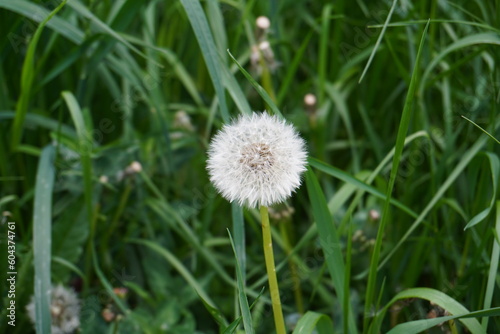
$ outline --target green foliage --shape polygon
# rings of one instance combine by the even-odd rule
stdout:
[[[266,109],[295,125],[308,144],[309,166],[302,187],[285,203],[271,208],[271,227],[281,297],[289,333],[408,333],[413,332],[500,333],[498,261],[500,257],[499,158],[500,34],[500,1],[287,1],[182,0],[178,1],[0,0],[0,132],[0,249],[7,254],[7,221],[16,223],[16,328],[0,322],[0,333],[48,332],[52,314],[47,293],[50,284],[62,284],[76,290],[81,301],[81,333],[104,333],[272,333],[274,329],[258,211],[228,203],[211,187],[205,167],[207,145],[215,132],[237,115]],[[33,295],[39,321],[34,327],[25,311]],[[268,16],[272,25],[266,32],[256,26],[257,16]],[[0,282],[7,282],[8,262],[0,258]],[[0,296],[0,319],[6,319],[7,293]],[[317,103],[304,103],[305,94],[315,94]]]

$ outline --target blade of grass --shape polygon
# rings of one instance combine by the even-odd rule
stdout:
[[[489,317],[498,316],[500,315],[500,308],[487,309],[468,313],[459,315],[440,317],[432,319],[427,319],[412,321],[397,325],[386,334],[416,334],[421,333],[427,330],[446,321],[457,319],[465,319],[469,318],[486,317],[483,319],[489,319]]]
[[[247,297],[245,294],[245,288],[243,272],[239,262],[238,255],[233,239],[228,228],[228,233],[231,244],[235,257],[235,262],[237,278],[238,290],[238,296],[242,317],[245,330],[245,333],[253,334],[255,332],[253,328],[252,319]]]
[[[54,164],[55,150],[52,145],[48,145],[43,150],[39,162],[36,179],[33,218],[33,238],[34,260],[35,277],[34,282],[36,329],[37,333],[50,333],[51,325],[51,313],[50,309],[51,299],[51,249],[52,215],[52,195],[55,175]]]
[[[323,334],[330,334],[335,332],[333,326],[331,319],[327,315],[311,311],[308,311],[301,317],[296,326],[292,334],[310,334],[314,333]],[[316,329],[318,331],[313,331]]]
[[[332,281],[335,290],[340,301],[344,301],[345,293],[345,267],[342,255],[341,243],[337,232],[332,222],[332,218],[327,206],[326,200],[317,179],[312,170],[308,167],[306,174],[306,183],[313,214],[317,227],[321,246],[325,255],[325,259]],[[349,303],[349,333],[356,333],[357,331],[354,319],[351,305]],[[342,311],[347,313],[347,310]]]
[[[461,117],[468,121],[478,128],[487,135],[499,144],[500,144],[500,141],[497,139],[492,135],[477,124],[471,120],[466,117],[462,115],[461,116]]]
[[[369,317],[372,307],[376,283],[378,265],[379,261],[384,231],[388,220],[391,195],[393,191],[404,146],[405,139],[412,113],[414,95],[416,90],[421,57],[426,34],[429,26],[429,22],[425,27],[420,42],[407,96],[405,102],[398,131],[395,148],[395,152],[388,186],[380,224],[378,230],[370,265],[365,301],[364,320],[364,333],[368,330]]]
[[[39,24],[29,44],[23,64],[21,75],[21,92],[16,107],[16,114],[12,125],[11,150],[16,150],[21,140],[25,116],[28,110],[32,87],[35,74],[35,51],[43,30],[48,21],[59,12],[66,3],[66,0],[64,0]]]
[[[225,123],[229,122],[230,115],[226,103],[224,88],[222,84],[222,75],[220,67],[222,66],[215,44],[214,40],[205,15],[201,6],[198,0],[180,0],[183,6],[193,29],[199,45],[218,98],[222,117]]]
[[[204,301],[208,303],[213,307],[216,305],[197,280],[182,263],[177,257],[168,250],[153,241],[140,239],[130,239],[126,242],[142,245],[147,247],[151,249],[156,252],[167,260],[179,273],[193,289]]]
[[[360,78],[358,82],[359,83],[362,81],[374,57],[374,56],[378,49],[382,39],[384,35],[391,18],[397,3],[397,0],[393,0],[389,13],[383,26],[379,36],[374,47]],[[427,21],[427,26],[429,23],[429,21]]]
[[[464,228],[465,230],[474,226],[478,224],[486,218],[494,208],[496,199],[498,179],[500,172],[500,161],[497,155],[489,152],[484,153],[489,162],[492,180],[492,196],[490,204],[488,207],[473,217],[467,224]]]
[[[459,315],[470,314],[469,310],[457,301],[441,291],[429,288],[414,288],[412,289],[404,290],[393,297],[391,301],[376,315],[376,319],[373,323],[374,325],[371,332],[376,333],[380,332],[379,328],[385,315],[392,304],[399,300],[413,298],[425,299],[442,308],[452,315]],[[472,333],[484,333],[480,324],[476,319],[459,319],[467,328]]]
[[[229,50],[227,50],[228,53],[231,59],[233,60],[240,70],[256,90],[270,108],[271,108],[272,114],[277,115],[282,118],[284,118],[283,117],[273,100],[265,90],[265,89],[256,82],[252,77],[239,63]]]
[[[483,308],[485,309],[490,308],[492,303],[495,285],[496,279],[497,274],[498,276],[498,268],[500,257],[500,245],[497,239],[493,237],[493,246],[491,256],[490,265],[487,284],[484,301]],[[500,201],[496,201],[496,222],[494,231],[497,236],[500,236]],[[487,332],[489,317],[484,317],[482,320],[482,326],[485,332]]]

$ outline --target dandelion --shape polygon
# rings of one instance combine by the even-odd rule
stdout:
[[[50,309],[52,317],[51,332],[54,334],[70,334],[75,332],[80,325],[80,303],[75,292],[71,289],[66,288],[61,285],[52,288],[51,293],[51,302]],[[30,302],[26,307],[29,317],[34,324],[36,322],[35,315],[35,304],[34,297],[32,297]]]
[[[305,171],[305,167],[307,155],[304,143],[292,126],[274,116],[270,116],[266,113],[254,113],[250,116],[242,116],[230,125],[225,126],[214,138],[209,149],[209,156],[207,168],[210,175],[210,179],[222,196],[232,202],[236,200],[240,205],[246,205],[250,207],[267,206],[282,202],[289,197],[301,183],[301,174]]]
[[[222,196],[229,200],[252,207],[259,205],[263,234],[263,245],[276,330],[278,334],[286,334],[274,260],[268,210],[267,206],[282,202],[290,196],[301,184],[301,174],[305,171],[305,167],[307,155],[304,142],[298,135],[293,127],[275,116],[270,116],[266,113],[255,113],[249,115],[242,116],[231,124],[224,127],[214,138],[209,149],[209,157],[207,165],[211,180]]]

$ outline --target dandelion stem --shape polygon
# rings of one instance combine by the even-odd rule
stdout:
[[[274,260],[271,231],[269,221],[268,208],[265,206],[261,206],[260,211],[263,233],[263,244],[266,266],[268,276],[269,286],[275,323],[277,334],[286,334],[285,326],[281,304],[279,291]]]

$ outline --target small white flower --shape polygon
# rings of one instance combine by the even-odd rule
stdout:
[[[210,179],[220,193],[231,202],[235,200],[241,205],[246,205],[252,207],[259,205],[267,206],[284,201],[301,184],[301,175],[305,170],[307,155],[304,142],[299,136],[293,126],[275,116],[271,116],[266,113],[254,113],[250,115],[245,115],[238,118],[231,125],[225,125],[212,141],[209,148],[209,156],[207,167],[210,175]]]
[[[51,332],[54,334],[72,334],[80,327],[80,303],[74,291],[66,288],[61,285],[51,288],[51,302],[50,309],[52,317]],[[36,322],[35,315],[35,306],[34,297],[32,297],[30,302],[26,307],[29,317],[34,324]]]

